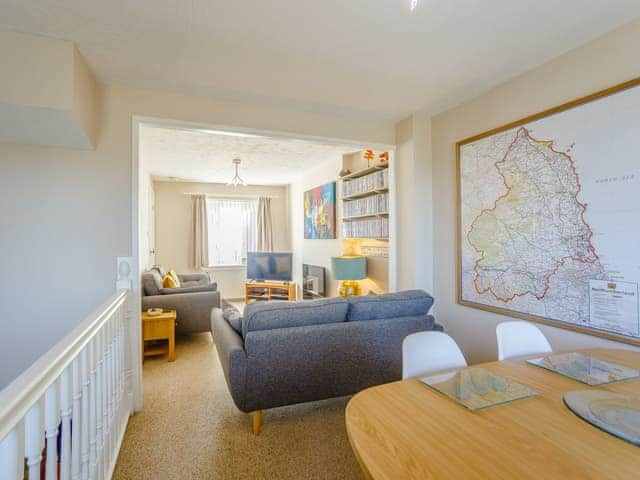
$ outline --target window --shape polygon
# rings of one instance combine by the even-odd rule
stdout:
[[[255,251],[257,247],[257,211],[258,201],[251,199],[223,199],[209,198],[207,202],[209,223],[208,227],[209,261],[211,266],[219,266],[240,265],[244,263],[248,251]]]

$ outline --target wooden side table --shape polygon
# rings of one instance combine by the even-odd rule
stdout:
[[[161,315],[150,315],[146,312],[142,312],[142,343],[143,357],[168,354],[168,361],[171,362],[175,361],[175,332],[176,310],[165,310]],[[167,344],[158,346],[156,345],[145,347],[145,342],[153,340],[167,340]]]

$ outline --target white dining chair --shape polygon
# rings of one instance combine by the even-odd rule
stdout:
[[[516,357],[539,354],[544,354],[552,352],[551,346],[546,338],[539,328],[530,322],[522,321],[510,321],[497,324],[496,331],[499,360],[504,360]]]
[[[402,356],[403,360],[402,369],[402,379],[413,377],[427,375],[434,372],[466,367],[467,363],[460,349],[456,343],[451,337],[444,333],[435,331],[413,333],[403,340],[402,349]]]

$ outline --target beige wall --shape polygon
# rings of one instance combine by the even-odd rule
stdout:
[[[190,253],[192,251],[191,222],[192,207],[191,198],[184,193],[204,193],[214,195],[232,195],[271,196],[274,251],[291,251],[290,241],[288,191],[287,186],[247,186],[240,189],[222,184],[182,182],[154,182],[155,202],[155,229],[156,263],[172,268],[179,272],[190,272],[195,270],[190,263]],[[218,284],[218,288],[226,298],[242,298],[244,294],[244,282],[246,278],[246,267],[218,267],[206,269],[210,275]]]
[[[303,176],[296,182],[290,185],[289,199],[290,205],[291,243],[293,250],[294,281],[298,284],[298,295],[301,299],[302,271],[302,264],[308,264],[325,267],[325,296],[335,296],[337,292],[338,282],[334,280],[331,271],[331,257],[340,255],[342,251],[342,241],[338,239],[304,239],[304,192],[310,189],[336,180],[342,167],[342,157],[336,157],[323,162],[314,168],[304,172]],[[339,189],[336,187],[337,218],[341,217],[340,194]]]
[[[97,139],[96,82],[85,61],[72,42],[40,36],[30,35],[8,30],[0,30],[0,62],[3,72],[0,76],[0,141],[43,145],[62,146],[91,149],[95,146]]]
[[[460,345],[470,362],[496,359],[495,324],[509,318],[457,305],[455,299],[456,291],[455,278],[456,252],[455,248],[456,214],[455,142],[468,137],[624,81],[640,75],[640,65],[637,61],[640,42],[640,20],[570,52],[503,85],[459,107],[436,116],[432,122],[433,160],[433,195],[435,248],[433,255],[435,270],[434,278],[436,318],[442,322]],[[571,349],[580,347],[621,346],[615,343],[557,328],[541,326],[555,349]]]
[[[301,296],[302,274],[302,265],[307,264],[325,267],[325,293],[327,297],[336,296],[340,281],[334,279],[331,270],[331,257],[344,254],[353,255],[362,254],[361,249],[366,246],[381,247],[388,247],[388,242],[372,240],[343,240],[341,230],[342,205],[341,196],[341,187],[338,174],[343,167],[343,160],[340,156],[326,161],[305,172],[299,180],[290,185],[289,197],[290,207],[291,241],[293,250],[294,272],[294,281],[298,284]],[[336,207],[337,239],[304,239],[304,192],[313,188],[336,180]],[[389,262],[387,258],[377,257],[367,257],[367,279],[360,281],[364,294],[371,290],[379,293],[389,291]]]
[[[433,293],[433,224],[431,132],[431,119],[422,114],[415,114],[396,124],[396,148],[395,161],[397,216],[397,233],[398,245],[397,250],[398,290],[417,288]]]
[[[40,36],[30,35],[8,30],[0,30],[0,57],[3,63],[0,78],[0,102],[18,105],[28,105],[34,107],[42,107],[56,109],[67,109],[72,102],[73,64],[74,46],[72,42]]]
[[[393,137],[393,126],[285,108],[226,101],[111,85],[99,88],[99,139],[95,150],[89,151],[61,148],[0,143],[0,246],[5,274],[0,281],[0,315],[3,327],[0,352],[0,388],[76,325],[114,291],[116,272],[116,256],[131,256],[132,234],[132,188],[131,136],[133,115],[168,118],[188,121],[348,139],[365,142],[390,143]]]
[[[183,182],[155,182],[155,188],[156,262],[179,271],[195,271],[190,264],[192,216],[192,206],[191,197],[186,193],[203,193],[213,195],[229,195],[232,199],[233,195],[264,196],[273,197],[271,202],[272,212],[274,251],[290,251],[289,220],[287,186],[262,186],[250,185],[239,189],[223,184]]]

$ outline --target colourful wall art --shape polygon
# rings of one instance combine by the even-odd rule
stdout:
[[[327,184],[314,188],[304,193],[304,239],[336,239],[336,183],[332,182]]]

